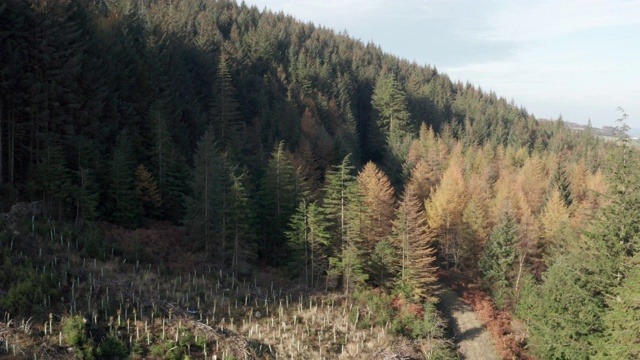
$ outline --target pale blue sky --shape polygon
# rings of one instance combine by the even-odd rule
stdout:
[[[469,82],[486,90],[490,90],[524,107],[539,118],[557,118],[561,113],[565,120],[585,124],[590,118],[594,126],[613,125],[620,114],[615,111],[620,105],[629,116],[629,125],[635,130],[640,130],[640,0],[541,0],[537,1],[399,0],[246,0],[246,4],[290,14],[301,20],[348,33],[352,37],[380,45],[384,51],[421,64],[433,65],[456,81]]]

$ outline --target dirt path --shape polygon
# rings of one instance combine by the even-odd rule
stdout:
[[[458,353],[462,359],[477,359],[490,360],[494,359],[499,360],[492,337],[486,329],[484,324],[480,321],[470,305],[466,304],[455,292],[448,287],[442,286],[441,291],[439,308],[450,321],[452,330],[454,333],[454,340],[458,348]]]

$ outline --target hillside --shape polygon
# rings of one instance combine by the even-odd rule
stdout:
[[[523,349],[540,358],[634,357],[638,355],[637,322],[634,301],[638,282],[640,178],[634,166],[639,156],[623,132],[618,140],[605,142],[592,131],[573,131],[565,122],[533,118],[527,111],[472,84],[455,83],[435,68],[411,63],[321,26],[225,0],[176,0],[52,1],[8,0],[0,4],[0,214],[0,243],[3,270],[0,278],[1,333],[5,354],[41,357],[197,357],[214,355],[224,358],[330,357],[443,358],[454,356],[447,324],[436,305],[443,281],[457,290],[487,324],[502,358],[525,357]]]

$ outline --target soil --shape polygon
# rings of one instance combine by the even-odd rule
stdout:
[[[450,326],[455,344],[459,355],[462,359],[483,359],[488,360],[497,359],[501,359],[497,352],[492,336],[487,330],[484,323],[479,320],[471,305],[468,304],[449,287],[443,286],[439,295],[440,301],[439,305],[440,309],[450,321]]]

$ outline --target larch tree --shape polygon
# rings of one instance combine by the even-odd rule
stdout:
[[[416,196],[423,202],[430,198],[431,195],[439,183],[440,173],[439,164],[436,166],[424,160],[419,160],[415,165],[411,172],[411,174],[408,182],[408,186],[413,186]]]
[[[435,283],[437,279],[436,273],[434,240],[433,233],[426,224],[426,220],[422,204],[416,195],[412,187],[408,187],[405,192],[396,212],[396,218],[394,222],[393,237],[394,244],[400,254],[400,275],[398,279],[401,288],[409,291],[415,299],[435,301]]]
[[[462,173],[462,167],[459,161],[452,160],[450,165],[445,172],[440,183],[431,197],[425,204],[427,215],[428,226],[434,231],[434,235],[442,255],[448,264],[453,264],[454,268],[458,267],[463,256],[463,214],[467,200],[465,183]]]
[[[147,169],[143,164],[139,164],[135,171],[136,179],[136,184],[135,188],[143,208],[143,213],[148,216],[155,215],[161,206],[162,200],[161,194],[156,181],[152,174]]]
[[[547,247],[561,245],[561,242],[564,237],[563,234],[570,225],[569,210],[560,192],[556,187],[551,192],[551,193],[540,216],[540,220],[542,227],[544,239],[544,246]]]
[[[364,214],[364,221],[361,227],[361,237],[363,240],[362,254],[365,259],[370,259],[378,244],[387,238],[391,234],[395,208],[394,190],[387,176],[373,163],[369,161],[359,174],[357,180],[359,190],[362,195],[362,203]],[[372,263],[366,265],[367,270],[371,276],[371,269]]]

